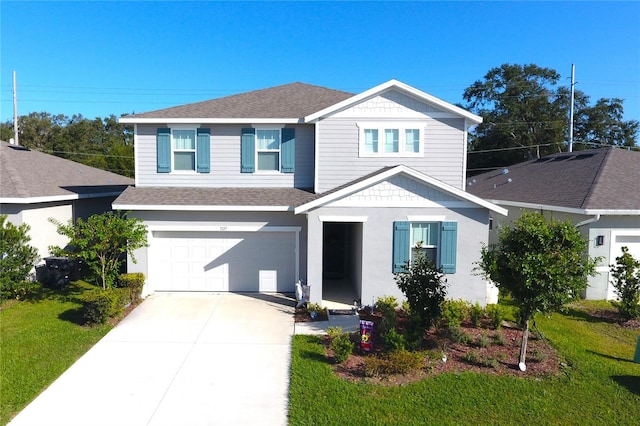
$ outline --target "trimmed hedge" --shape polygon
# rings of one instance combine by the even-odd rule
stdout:
[[[115,317],[120,316],[131,302],[130,292],[128,288],[114,288],[105,290],[99,289],[87,292],[82,297],[83,308],[82,311],[83,318],[86,324],[103,324],[107,322],[110,317]]]
[[[129,290],[131,303],[136,304],[140,303],[142,290],[145,280],[145,275],[139,272],[135,273],[120,274],[115,283],[115,287],[120,288],[125,288]]]

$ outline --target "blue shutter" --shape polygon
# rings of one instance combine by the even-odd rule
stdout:
[[[196,165],[196,169],[198,173],[210,173],[210,129],[206,128],[198,128],[197,131],[197,145],[196,150],[197,156]]]
[[[241,143],[241,173],[253,173],[255,169],[255,129],[251,128],[242,128]]]
[[[282,131],[281,154],[281,161],[282,165],[281,170],[282,173],[294,173],[295,169],[295,128],[283,128]]]
[[[157,173],[169,173],[171,170],[171,130],[168,128],[158,128],[157,131],[156,147],[157,155]]]
[[[410,260],[410,223],[405,221],[398,221],[393,223],[393,261],[392,268],[394,273],[403,272],[405,271],[406,262]]]
[[[441,249],[440,254],[441,266],[444,273],[448,274],[452,274],[456,272],[457,244],[457,222],[443,222],[441,230]]]

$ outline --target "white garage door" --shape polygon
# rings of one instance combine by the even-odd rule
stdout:
[[[630,254],[636,259],[640,259],[640,234],[638,235],[619,235],[615,237],[614,250],[613,248],[614,255],[615,253],[614,259],[622,254],[622,247],[624,246],[628,247]]]
[[[636,259],[640,259],[640,232],[636,231],[625,231],[629,234],[612,235],[611,258],[611,263],[616,264],[616,257],[622,256],[622,247],[626,246],[629,250],[629,253]],[[609,285],[607,298],[609,299],[616,298],[613,286]],[[609,280],[611,283],[612,277],[610,273]]]
[[[296,233],[292,232],[177,232],[155,231],[149,250],[149,277],[155,291],[190,291],[289,292],[294,291],[295,273],[295,243]]]

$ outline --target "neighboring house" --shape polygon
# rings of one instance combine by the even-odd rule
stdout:
[[[132,179],[20,146],[0,142],[0,214],[8,214],[8,220],[17,226],[25,223],[29,225],[30,244],[38,250],[39,257],[43,258],[49,255],[48,247],[52,245],[65,246],[69,239],[58,234],[55,226],[47,219],[54,218],[64,223],[79,217],[86,218],[94,214],[111,211],[111,203],[129,185],[134,184]]]
[[[613,147],[555,154],[511,166],[507,168],[485,173],[468,179],[467,191],[508,209],[508,218],[495,216],[490,234],[490,243],[497,240],[496,230],[517,218],[526,210],[537,211],[561,221],[571,220],[589,241],[589,256],[603,258],[597,269],[598,275],[589,279],[589,285],[584,295],[587,299],[611,299],[615,297],[609,274],[610,265],[615,263],[615,259],[622,254],[621,247],[626,245],[634,257],[640,260],[640,153]]]
[[[358,95],[301,83],[290,84],[162,110],[122,117],[119,122],[135,124],[136,183],[115,200],[114,206],[144,220],[149,230],[149,247],[136,252],[137,264],[129,264],[129,270],[147,274],[145,294],[160,291],[193,291],[292,292],[298,278],[311,285],[311,301],[317,303],[360,301],[367,305],[383,294],[402,297],[393,276],[415,252],[415,244],[422,240],[425,253],[444,269],[449,285],[449,296],[483,304],[495,301],[495,295],[486,281],[472,272],[482,244],[488,241],[489,213],[506,214],[506,210],[465,192],[467,128],[482,121],[479,117],[393,79]]]

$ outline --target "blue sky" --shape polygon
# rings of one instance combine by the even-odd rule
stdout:
[[[533,64],[557,70],[568,86],[572,62],[576,65],[576,88],[588,94],[593,102],[602,97],[624,98],[625,119],[640,119],[640,2],[217,2],[18,2],[0,1],[1,25],[0,119],[4,122],[12,117],[12,70],[17,72],[19,115],[39,110],[69,116],[79,113],[89,118],[159,109],[297,81],[358,93],[394,77],[453,104],[461,102],[464,89],[485,75],[488,70],[504,63]]]

